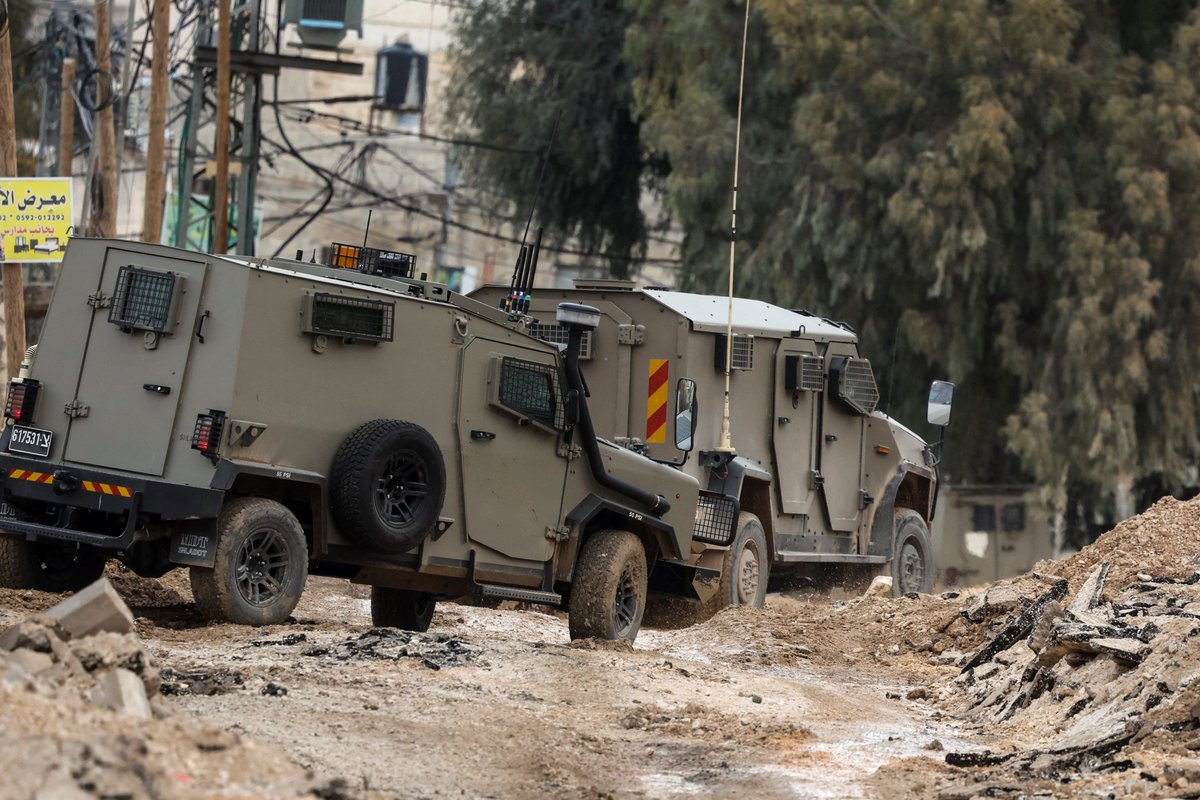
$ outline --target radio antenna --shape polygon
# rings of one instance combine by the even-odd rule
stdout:
[[[365,250],[367,247],[368,237],[372,214],[372,209],[368,209],[368,214],[364,231],[363,249]]]
[[[745,0],[746,5],[743,32],[740,69],[738,101],[735,132],[735,155],[732,192],[730,246],[728,277],[728,303],[725,357],[723,411],[720,438],[717,450],[732,455],[735,451],[731,441],[730,418],[730,407],[732,356],[734,345],[733,328],[734,272],[735,263],[737,198],[740,157],[740,137],[743,103],[745,70],[750,12],[750,0]]]

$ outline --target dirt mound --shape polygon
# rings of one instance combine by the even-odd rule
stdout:
[[[1200,500],[1181,502],[1167,498],[1139,516],[1125,521],[1078,553],[1058,562],[1043,562],[1029,575],[987,587],[964,603],[961,619],[987,628],[987,639],[962,663],[962,674],[937,694],[942,705],[992,735],[1008,735],[1012,742],[991,752],[948,754],[948,762],[973,768],[968,792],[998,794],[1014,786],[1044,786],[1055,796],[1073,795],[1088,786],[1125,784],[1130,790],[1154,796],[1200,796],[1200,761],[1194,754],[1200,743]]]
[[[101,582],[42,613],[0,631],[0,702],[6,721],[0,733],[0,774],[4,774],[4,798],[86,797],[193,798],[220,796],[287,797],[327,797],[333,790],[348,798],[343,784],[319,784],[277,747],[261,747],[237,735],[180,715],[159,693],[162,676],[133,629],[133,617],[112,590]]]
[[[1041,562],[1034,567],[1034,572],[1051,573],[1066,578],[1073,587],[1078,586],[1101,562],[1112,565],[1106,583],[1111,590],[1123,590],[1141,574],[1162,578],[1184,579],[1200,568],[1200,498],[1183,502],[1166,496],[1142,514],[1125,520],[1077,553],[1056,562]]]

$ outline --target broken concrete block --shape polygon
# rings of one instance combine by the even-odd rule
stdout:
[[[6,628],[0,635],[0,651],[15,651],[21,649],[26,649],[38,652],[51,652],[51,631],[45,627],[31,621],[24,621]]]
[[[1101,563],[1088,577],[1066,609],[1074,614],[1086,612],[1100,603],[1105,580],[1112,566],[1108,563]]]
[[[46,653],[23,649],[9,654],[6,658],[9,665],[16,665],[31,675],[35,675],[51,667],[54,663],[52,658]]]
[[[141,678],[129,670],[118,668],[106,672],[91,692],[90,698],[93,704],[104,707],[142,719],[150,719],[152,715],[151,708]]]
[[[1033,627],[1035,620],[1039,618],[1047,605],[1051,602],[1056,602],[1064,598],[1067,590],[1067,580],[1061,579],[1031,605],[1013,618],[982,648],[961,668],[963,672],[987,662],[1029,634]]]
[[[989,615],[1013,610],[1021,604],[1023,597],[1016,589],[1009,585],[997,585],[989,588],[984,592],[973,598],[965,610],[966,617],[973,622],[981,622]]]
[[[134,618],[128,607],[107,579],[102,578],[50,609],[47,614],[56,620],[73,639],[104,631],[119,633],[134,632]]]
[[[868,587],[864,593],[864,597],[886,597],[892,594],[893,579],[888,576],[876,576]]]

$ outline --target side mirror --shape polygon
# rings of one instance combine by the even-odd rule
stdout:
[[[678,381],[676,396],[675,433],[675,447],[684,452],[690,452],[694,445],[694,437],[698,416],[698,402],[696,394],[696,384],[692,379],[683,378]]]
[[[564,396],[564,408],[565,426],[571,428],[578,424],[580,417],[580,406],[581,400],[579,391],[576,389],[569,389]]]
[[[955,384],[945,381],[934,381],[931,385],[928,402],[927,420],[930,424],[941,427],[947,426],[950,421]]]

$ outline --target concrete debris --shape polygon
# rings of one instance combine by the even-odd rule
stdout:
[[[48,610],[47,615],[58,622],[62,629],[72,638],[79,638],[102,632],[130,633],[135,630],[133,614],[107,579],[102,578]]]
[[[434,670],[463,665],[476,661],[482,653],[482,649],[455,635],[442,634],[432,636],[390,628],[376,628],[331,647],[314,647],[304,651],[303,655],[318,656],[330,654],[339,659],[384,659],[417,658],[425,666]]]
[[[209,696],[224,694],[243,688],[245,679],[242,673],[225,668],[210,670],[178,670],[165,667],[161,672],[162,683],[160,690],[162,695],[171,696],[186,695]]]
[[[131,612],[105,579],[101,579],[45,612],[10,626],[0,633],[0,683],[34,692],[43,696],[64,698],[70,705],[106,708],[144,719],[152,717],[150,700],[158,691],[160,680],[158,672],[133,630]]]
[[[893,584],[893,579],[888,576],[875,576],[864,593],[864,597],[886,597],[891,595]]]
[[[1200,662],[1200,594],[1196,580],[1137,575],[1137,581],[1115,591],[1108,587],[1109,563],[1096,565],[1064,608],[1059,602],[1067,595],[1065,579],[1037,598],[1021,597],[1014,613],[964,666],[960,682],[970,694],[970,713],[988,727],[1023,718],[1027,724],[1044,724],[1047,730],[1056,731],[1041,749],[1014,754],[948,753],[946,763],[962,766],[1005,764],[1005,770],[1035,778],[1050,778],[1073,771],[1126,770],[1126,746],[1151,736],[1184,734],[1189,741],[1200,728],[1200,683],[1195,665]],[[1013,646],[1026,636],[1027,649]]]

